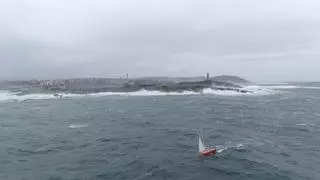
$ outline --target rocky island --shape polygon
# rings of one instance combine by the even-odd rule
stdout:
[[[73,93],[80,94],[104,92],[132,92],[142,90],[169,92],[175,92],[192,91],[201,93],[205,89],[210,88],[215,90],[228,91],[234,91],[242,93],[249,93],[248,90],[243,89],[243,85],[248,84],[248,81],[239,77],[222,75],[210,78],[209,74],[208,72],[206,77],[182,78],[170,78],[164,77],[160,78],[132,78],[134,79],[126,78],[86,78],[70,79],[48,80],[40,80],[18,81],[7,81],[0,83],[0,88],[6,87],[13,91],[18,91],[22,93],[34,92],[49,93],[59,93]]]

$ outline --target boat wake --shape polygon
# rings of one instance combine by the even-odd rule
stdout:
[[[229,150],[234,149],[240,149],[244,147],[245,146],[241,143],[239,144],[234,145],[220,146],[216,146],[217,150],[217,153],[221,154],[222,153]]]

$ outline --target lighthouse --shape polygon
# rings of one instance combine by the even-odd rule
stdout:
[[[210,76],[208,72],[207,74],[207,76],[206,80],[209,80]]]

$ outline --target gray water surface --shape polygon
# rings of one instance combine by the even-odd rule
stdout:
[[[277,94],[258,96],[185,95],[179,96],[127,96],[73,97],[58,99],[41,99],[18,102],[0,101],[0,179],[9,180],[65,180],[128,179],[132,180],[155,179],[194,180],[198,179],[241,180],[318,180],[320,176],[320,90],[314,89],[289,89]],[[198,145],[197,132],[200,124],[203,128],[205,143],[217,146],[224,151],[215,157],[203,158],[198,156]]]

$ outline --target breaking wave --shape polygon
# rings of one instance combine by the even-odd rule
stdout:
[[[88,127],[88,124],[70,124],[68,127],[68,128],[75,129],[81,128]]]
[[[262,86],[269,89],[320,89],[320,87],[314,86],[306,86],[290,85],[272,85],[268,86]]]
[[[260,86],[247,86],[239,89],[240,90],[245,90],[250,92],[245,93],[229,90],[216,90],[208,88],[203,90],[202,93],[198,92],[189,91],[177,92],[168,92],[154,91],[142,90],[134,92],[103,92],[99,93],[81,94],[72,94],[62,93],[58,94],[63,96],[61,97],[57,97],[53,94],[29,94],[19,95],[18,93],[14,93],[7,91],[0,91],[0,101],[18,101],[37,100],[56,99],[63,98],[86,97],[90,97],[113,96],[168,96],[191,95],[199,95],[203,94],[207,95],[230,96],[254,96],[271,95],[276,93],[276,91],[267,88],[263,88]]]

